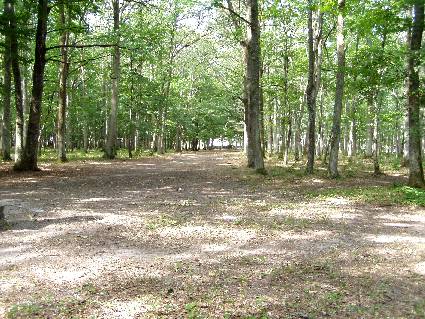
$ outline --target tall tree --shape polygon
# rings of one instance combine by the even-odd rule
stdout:
[[[59,75],[59,101],[57,117],[57,139],[58,159],[62,162],[67,162],[66,149],[66,116],[68,100],[67,83],[69,65],[68,56],[68,47],[69,32],[66,25],[67,4],[67,0],[61,0],[59,3],[59,24],[61,32],[59,41],[61,60],[60,58]]]
[[[338,160],[341,129],[341,116],[343,103],[344,91],[345,59],[344,23],[344,18],[345,0],[338,0],[338,10],[337,33],[337,64],[336,87],[334,108],[333,117],[333,123],[331,135],[329,162],[329,175],[331,178],[335,178],[339,176],[338,167]]]
[[[46,48],[47,26],[49,11],[48,0],[39,0],[37,8],[37,23],[36,34],[35,53],[32,80],[32,87],[30,107],[27,134],[21,160],[15,163],[14,170],[38,170],[37,161],[39,136],[40,132],[40,120],[42,109],[42,101],[44,85],[44,74],[46,62]]]
[[[312,174],[314,169],[314,165],[316,141],[316,102],[321,79],[321,58],[322,34],[323,14],[318,10],[317,15],[316,31],[313,27],[313,5],[312,0],[309,1],[308,24],[308,61],[309,59],[308,82],[306,92],[307,107],[309,115],[308,132],[308,160],[306,170],[307,174]]]
[[[112,0],[113,14],[114,26],[113,28],[116,39],[115,45],[113,49],[112,68],[112,84],[111,105],[108,122],[108,126],[106,142],[105,149],[105,157],[109,159],[114,159],[116,155],[117,126],[118,107],[119,101],[119,88],[120,66],[120,38],[119,34],[120,26],[120,9],[119,0]]]
[[[11,96],[12,76],[12,72],[11,68],[12,62],[11,41],[10,14],[11,7],[9,1],[4,1],[4,16],[6,17],[5,22],[5,38],[3,64],[4,69],[3,90],[3,118],[2,141],[2,154],[3,160],[8,161],[12,159],[11,156]]]
[[[420,108],[420,101],[421,97],[420,92],[420,82],[418,69],[420,65],[420,51],[422,43],[422,39],[424,28],[424,4],[422,0],[416,0],[413,9],[413,22],[410,41],[410,49],[408,61],[408,115],[409,147],[409,185],[413,187],[425,187],[422,162],[421,137]]]
[[[249,124],[247,128],[248,132],[248,157],[252,157],[254,163],[249,163],[251,167],[260,172],[264,172],[265,168],[264,167],[263,154],[261,145],[260,122],[261,115],[260,112],[260,60],[261,62],[260,39],[259,11],[258,0],[247,0],[247,19],[249,23],[247,26],[247,51],[246,80],[247,85],[248,101],[247,105],[248,109],[247,115]]]
[[[23,91],[22,84],[21,69],[19,59],[19,52],[17,30],[17,25],[15,9],[15,0],[8,0],[4,2],[6,3],[8,12],[7,12],[9,24],[10,48],[12,72],[13,73],[15,94],[16,121],[15,138],[15,162],[20,160],[24,143],[23,140],[24,116],[23,103]]]

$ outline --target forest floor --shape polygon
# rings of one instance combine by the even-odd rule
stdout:
[[[327,318],[425,318],[425,208],[402,201],[411,195],[401,191],[405,179],[403,175],[390,174],[374,177],[366,170],[351,178],[350,170],[344,170],[345,178],[329,181],[322,170],[313,176],[305,176],[299,167],[281,167],[274,160],[267,176],[257,175],[244,167],[241,153],[217,151],[168,155],[128,161],[80,161],[63,164],[43,163],[41,173],[11,173],[9,164],[0,164],[0,205],[6,205],[9,224],[0,234],[0,318]]]

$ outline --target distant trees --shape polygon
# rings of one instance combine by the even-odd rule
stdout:
[[[353,1],[346,5],[344,0],[322,1],[318,0],[278,2],[215,0],[212,8],[191,2],[158,1],[152,6],[140,1],[36,1],[30,10],[17,0],[5,0],[1,22],[4,48],[2,55],[2,156],[5,161],[12,158],[11,145],[15,146],[15,168],[21,170],[37,169],[37,155],[42,147],[56,148],[59,161],[67,161],[67,150],[101,148],[107,158],[114,159],[119,148],[127,148],[131,155],[144,151],[163,153],[170,149],[177,151],[210,147],[213,139],[227,139],[231,144],[246,145],[247,165],[264,173],[264,152],[281,157],[284,164],[306,158],[306,173],[312,173],[319,158],[327,165],[330,177],[339,177],[338,165],[342,156],[353,161],[362,155],[373,160],[375,173],[380,173],[380,161],[388,155],[401,157],[409,152],[410,185],[423,187],[422,146],[425,142],[421,130],[422,76],[420,70],[422,66],[423,3],[417,2],[379,0]],[[37,27],[33,30],[29,22],[36,19]],[[410,35],[406,54],[405,34]],[[30,104],[28,116],[23,110]],[[403,91],[406,78],[408,93]]]

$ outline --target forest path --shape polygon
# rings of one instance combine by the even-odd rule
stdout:
[[[425,311],[425,215],[424,209],[396,206],[380,206],[354,202],[339,197],[313,198],[308,193],[313,190],[358,185],[383,185],[393,183],[390,177],[334,181],[300,175],[280,177],[259,176],[244,168],[240,153],[219,151],[181,154],[127,161],[92,161],[62,164],[43,164],[43,172],[14,174],[0,170],[0,204],[8,204],[7,216],[11,222],[11,228],[0,233],[0,318],[15,311],[32,319],[37,312],[41,317],[68,318],[72,316],[103,318],[178,318],[199,315],[209,318],[244,318],[266,314],[271,318],[360,317],[364,318],[389,317],[420,318],[420,311]]]

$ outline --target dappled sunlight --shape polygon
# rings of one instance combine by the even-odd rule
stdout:
[[[231,228],[220,226],[203,226],[191,225],[189,226],[165,227],[159,230],[158,233],[161,237],[167,238],[171,237],[172,238],[180,239],[184,238],[203,239],[219,239],[230,240],[238,242],[246,242],[251,239],[256,237],[256,232],[251,230],[246,230]]]
[[[196,309],[203,317],[222,318],[227,314],[236,318],[261,317],[265,308],[272,318],[280,318],[282,313],[305,315],[299,309],[306,305],[312,309],[306,316],[318,309],[331,309],[328,313],[317,312],[317,317],[343,318],[346,313],[361,318],[363,313],[352,311],[350,307],[387,307],[385,294],[390,294],[391,302],[421,294],[416,280],[425,274],[425,265],[421,258],[425,249],[423,231],[425,216],[422,209],[366,205],[335,196],[319,200],[303,194],[304,180],[313,188],[325,187],[328,181],[319,177],[300,178],[291,171],[281,187],[276,188],[276,179],[254,175],[244,178],[245,170],[228,168],[239,154],[225,155],[202,153],[169,155],[174,161],[159,157],[142,161],[114,162],[99,166],[90,166],[87,172],[58,179],[47,177],[37,185],[39,193],[27,194],[34,187],[33,183],[18,185],[2,190],[1,201],[23,206],[16,210],[18,220],[0,234],[0,293],[8,301],[0,305],[0,317],[14,304],[35,300],[36,306],[63,309],[69,296],[74,301],[65,316],[111,318],[189,318],[190,309]],[[338,307],[348,307],[346,312],[337,312]],[[45,302],[43,296],[52,296],[51,301]],[[22,193],[8,196],[4,191]]]
[[[328,216],[328,218],[332,219],[341,220],[354,220],[358,218],[362,218],[363,216],[363,215],[356,213],[344,211],[338,211],[336,212],[331,212]]]
[[[209,253],[214,252],[214,253],[221,252],[229,251],[231,248],[230,246],[221,244],[204,244],[200,246],[201,251]]]
[[[397,222],[397,221],[402,222],[413,222],[423,224],[425,224],[425,215],[424,211],[419,213],[409,214],[385,214],[378,216],[378,218]]]
[[[102,317],[107,318],[133,319],[136,315],[139,316],[145,313],[149,310],[153,309],[152,305],[155,301],[151,299],[144,297],[140,297],[130,300],[113,300],[109,302],[102,304],[99,313]]]
[[[352,203],[350,200],[340,197],[328,197],[323,200],[332,205],[339,206],[343,206],[348,205]]]
[[[367,235],[363,238],[372,242],[385,244],[383,243],[394,243],[413,244],[425,244],[425,236],[420,237],[416,236],[402,235],[393,235],[384,234],[380,235]]]
[[[334,237],[335,235],[336,234],[332,231],[320,230],[304,230],[302,233],[298,232],[288,231],[284,232],[280,232],[277,236],[278,239],[285,240],[307,240],[309,241],[314,240],[318,240],[318,239],[322,240]]]
[[[421,263],[418,263],[413,267],[413,271],[420,275],[425,276],[425,262],[419,262]]]
[[[383,225],[391,227],[400,228],[410,228],[414,227],[413,228],[417,226],[416,224],[400,223],[383,223]]]
[[[116,200],[114,198],[98,197],[99,198],[93,197],[95,198],[81,199],[78,201],[82,203],[93,202],[110,201]]]
[[[216,217],[216,219],[221,220],[228,222],[234,222],[240,219],[239,218],[238,216],[230,215],[222,215],[224,216],[220,216]]]

